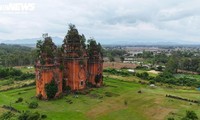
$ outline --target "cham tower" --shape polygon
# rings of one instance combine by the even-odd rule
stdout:
[[[60,65],[58,57],[56,56],[57,54],[57,49],[55,45],[52,41],[52,38],[47,36],[44,36],[44,41],[38,41],[37,46],[37,53],[38,53],[36,62],[35,66],[36,78],[36,95],[42,99],[45,99],[57,97],[62,93],[62,72],[59,68]],[[54,88],[52,91],[48,86],[50,83]]]
[[[52,38],[45,34],[43,35],[44,41],[38,41],[36,46],[37,48],[37,59],[35,64],[36,82],[36,94],[39,98],[44,99],[52,99],[58,97],[64,93],[69,91],[69,87],[71,91],[83,90],[86,89],[86,86],[90,87],[95,86],[99,87],[102,85],[103,81],[102,73],[103,69],[103,58],[101,45],[96,43],[97,42],[93,39],[88,40],[88,45],[85,44],[86,40],[85,35],[80,35],[78,31],[74,25],[70,24],[68,32],[63,41],[61,48],[57,48],[55,44],[52,42]]]
[[[64,39],[64,42],[62,46],[63,56],[64,72],[64,83],[66,83],[66,86],[70,87],[73,91],[77,90],[81,90],[85,88],[86,87],[87,73],[87,55],[86,50],[85,39],[84,35],[79,35],[78,31],[75,26],[76,25],[69,25],[69,29],[67,34]]]
[[[89,83],[98,87],[102,85],[103,83],[103,75],[102,77],[103,71],[103,58],[102,49],[100,43],[97,44],[95,40],[91,39],[89,40],[88,41],[88,57],[89,55],[88,64],[88,72],[89,76],[88,77],[88,81]]]

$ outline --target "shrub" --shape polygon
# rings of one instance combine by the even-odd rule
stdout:
[[[7,120],[11,119],[14,115],[13,113],[9,111],[10,112],[6,112],[4,113],[0,116],[0,120]]]
[[[43,119],[47,118],[47,115],[43,114],[44,115],[41,115],[42,120]]]
[[[21,98],[17,98],[19,99],[15,102],[18,103],[19,103],[23,101],[23,98],[19,97]]]
[[[182,120],[198,120],[198,118],[197,114],[193,111],[186,111],[186,115],[183,119],[182,117]]]
[[[102,76],[101,74],[97,74],[95,77],[95,82],[97,85],[100,81]]]
[[[155,81],[154,80],[150,80],[149,83],[150,84],[155,84]]]
[[[29,108],[34,109],[38,107],[38,103],[36,102],[32,102],[30,103],[29,104]]]
[[[56,80],[53,80],[49,83],[45,84],[45,91],[48,99],[53,99],[58,91],[58,87],[55,81]]]
[[[136,73],[136,76],[142,79],[149,79],[149,74],[146,72],[142,72],[144,73]]]
[[[38,112],[32,113],[29,111],[25,111],[24,113],[24,111],[18,116],[18,120],[40,120],[40,114]]]
[[[15,78],[16,80],[20,80],[33,79],[35,78],[35,74],[31,73],[24,73],[19,76],[16,76]]]

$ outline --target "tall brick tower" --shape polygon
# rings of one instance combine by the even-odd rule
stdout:
[[[67,34],[64,39],[64,42],[62,46],[63,54],[64,74],[64,79],[67,87],[68,85],[71,89],[72,90],[80,90],[85,88],[86,87],[87,71],[87,56],[86,51],[84,46],[84,42],[82,40],[84,39],[83,36],[79,35],[78,31],[74,25],[69,25],[69,29]]]
[[[47,97],[53,97],[51,98],[58,97],[62,92],[62,71],[58,68],[60,68],[60,64],[58,58],[57,60],[56,52],[57,50],[55,45],[52,41],[51,37],[45,36],[44,39],[44,41],[38,41],[37,45],[38,53],[38,57],[36,61],[35,67],[36,77],[36,95],[41,97],[43,99],[50,99]],[[47,85],[51,83],[54,84],[55,89],[53,90],[49,90],[47,89]],[[52,91],[55,91],[53,94]],[[46,92],[51,91],[48,93]],[[56,92],[55,90],[56,88]]]
[[[89,59],[88,60],[88,74],[89,74],[88,78],[88,82],[93,85],[96,85],[97,87],[102,85],[103,81],[103,75],[102,77],[103,71],[103,58],[101,50],[102,49],[100,44],[97,44],[95,40],[91,39],[89,40],[87,41],[89,41],[88,50]]]

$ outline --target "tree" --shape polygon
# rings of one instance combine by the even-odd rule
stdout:
[[[176,73],[178,68],[178,61],[173,55],[169,60],[166,65],[166,67],[165,71],[172,73]]]
[[[83,33],[81,36],[81,44],[84,50],[85,48],[86,50],[86,43],[85,45],[86,39],[84,35]]]
[[[121,62],[123,62],[125,58],[122,56],[120,58]]]
[[[109,56],[109,60],[110,62],[114,62],[115,60],[113,56]]]

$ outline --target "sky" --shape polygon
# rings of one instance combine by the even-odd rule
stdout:
[[[98,0],[0,0],[0,40],[10,40],[30,38],[37,38],[41,37],[43,33],[47,33],[52,37],[56,36],[64,38],[68,30],[68,24],[75,24],[80,34],[84,34],[88,39],[91,37],[104,44],[112,44],[116,43],[123,44],[146,43],[180,43],[189,44],[200,43],[200,0],[106,0],[102,1]]]

